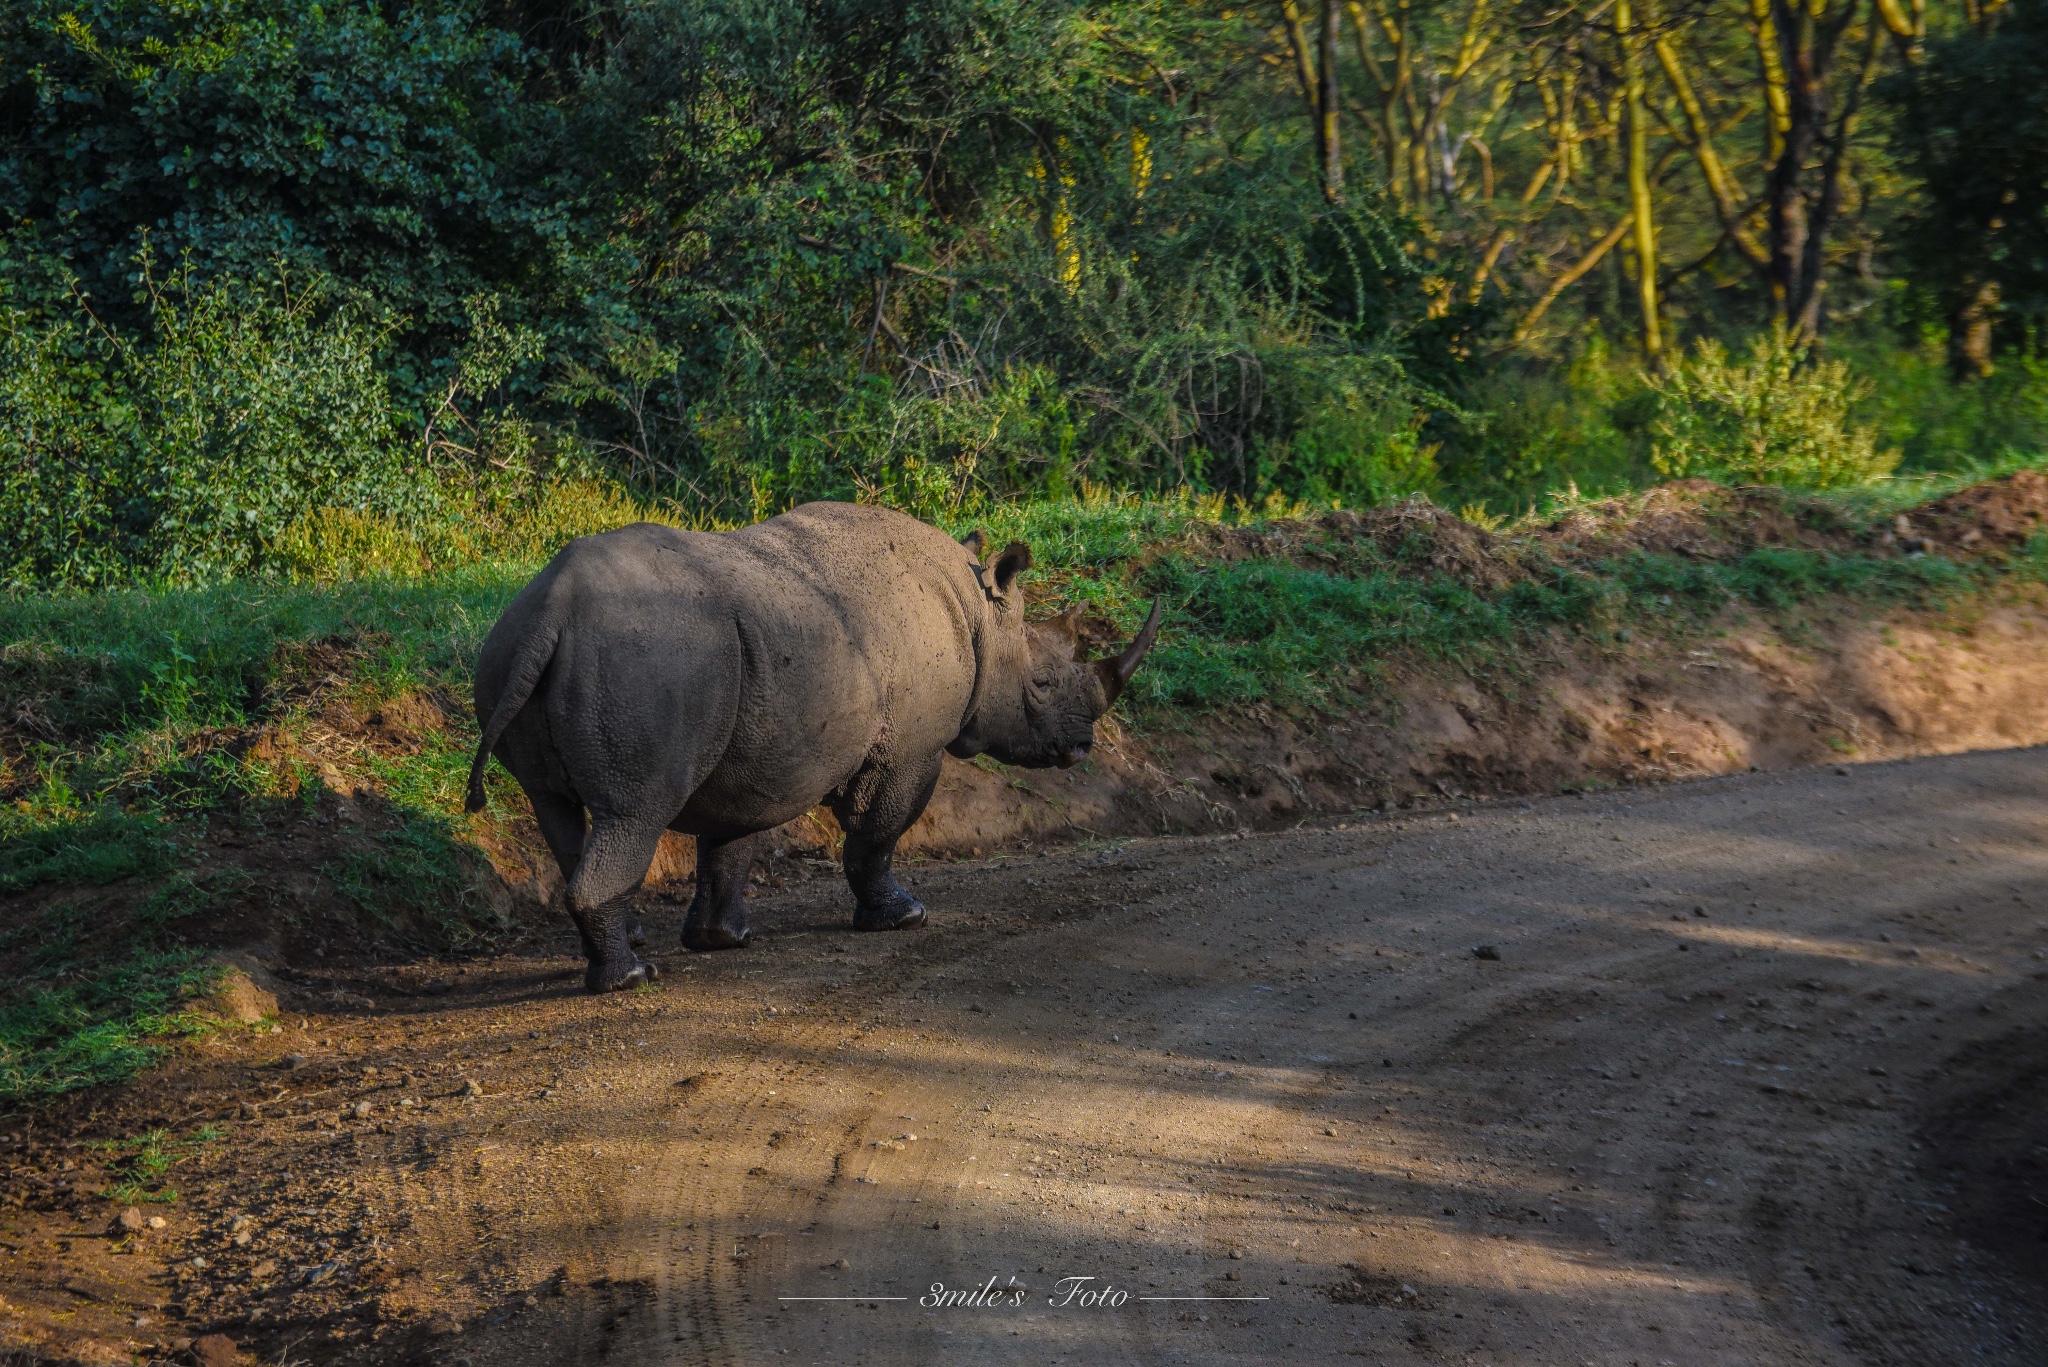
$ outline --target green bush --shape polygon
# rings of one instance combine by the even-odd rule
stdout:
[[[1902,454],[1899,473],[1964,471],[2006,464],[2017,458],[2035,458],[2048,449],[2048,359],[2016,353],[2002,358],[1994,373],[1966,383],[1956,383],[1944,352],[1944,338],[1937,329],[1925,329],[1910,344],[1900,345],[1896,326],[1832,336],[1827,343],[1830,355],[1847,362],[1853,372],[1872,380],[1856,407],[1854,418],[1873,427],[1879,447],[1896,447]]]
[[[1844,361],[1817,359],[1780,330],[1753,337],[1746,363],[1733,363],[1719,342],[1701,338],[1694,353],[1666,375],[1650,379],[1660,398],[1653,461],[1660,472],[1673,477],[1714,477],[1749,483],[1820,489],[1867,483],[1887,476],[1900,464],[1898,451],[1878,449],[1872,429],[1850,422],[1851,407],[1871,392],[1868,382],[1855,378]]]
[[[1658,481],[1651,459],[1649,425],[1656,395],[1646,387],[1640,366],[1593,327],[1561,358],[1509,355],[1466,376],[1455,397],[1470,421],[1432,424],[1431,435],[1441,437],[1442,500],[1453,505],[1478,501],[1498,513],[1516,514],[1545,506],[1548,494],[1570,488],[1589,498],[1623,493]]]
[[[378,354],[391,325],[316,279],[300,287],[283,274],[265,285],[196,281],[186,267],[159,283],[142,257],[150,335],[124,338],[101,325],[82,295],[69,316],[39,323],[25,310],[0,304],[0,583],[101,585],[143,575],[205,581],[246,573],[260,565],[264,545],[307,508],[329,503],[419,516],[440,497],[415,454],[403,448]]]
[[[0,454],[19,470],[0,500],[0,582],[93,585],[139,578],[217,579],[280,563],[295,574],[419,573],[460,557],[478,479],[595,471],[694,520],[749,521],[805,499],[868,497],[938,517],[1095,484],[1363,504],[1434,482],[1421,416],[1440,405],[1409,371],[1446,355],[1459,318],[1431,318],[1413,225],[1364,188],[1335,206],[1303,172],[1306,130],[1239,58],[1268,44],[1264,21],[1173,6],[1012,5],[1002,0],[786,0],[598,6],[585,21],[534,26],[474,0],[388,6],[29,0],[1,11],[0,148],[0,276],[13,291],[0,333]],[[149,240],[187,267],[166,289],[134,282],[128,263]],[[1193,65],[1233,72],[1193,98],[1159,75]],[[424,510],[426,471],[449,484],[446,507]],[[246,285],[282,260],[292,285]]]
[[[334,582],[373,577],[415,578],[453,567],[488,563],[536,569],[568,541],[644,520],[687,526],[704,525],[671,504],[645,503],[605,480],[551,480],[516,498],[473,498],[451,508],[448,516],[426,522],[349,508],[315,507],[294,520],[265,550],[265,563],[283,576],[300,581]]]

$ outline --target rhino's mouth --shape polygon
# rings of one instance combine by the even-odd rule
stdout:
[[[1074,767],[1086,761],[1090,755],[1091,745],[1083,743],[1069,748],[1062,753],[1057,761],[1058,767],[1065,769]]]

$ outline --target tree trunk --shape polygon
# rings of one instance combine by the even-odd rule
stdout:
[[[1295,0],[1281,0],[1280,11],[1294,66],[1297,82],[1316,141],[1317,165],[1320,173],[1322,161],[1322,127],[1318,116],[1319,86],[1300,9]]]
[[[1627,175],[1634,232],[1634,244],[1638,265],[1638,292],[1642,315],[1644,352],[1653,358],[1662,351],[1657,285],[1657,256],[1647,160],[1640,45],[1633,30],[1630,0],[1617,0],[1614,23],[1622,51],[1627,127]]]
[[[1741,187],[1722,162],[1714,146],[1712,123],[1695,91],[1672,42],[1660,34],[1652,45],[1685,115],[1695,155],[1729,240],[1752,266],[1761,268],[1769,262],[1768,252],[1753,237],[1744,221]]]
[[[1341,0],[1324,0],[1319,38],[1318,138],[1324,194],[1332,202],[1341,201],[1343,186],[1339,120],[1340,99],[1337,75],[1336,50],[1340,32]]]
[[[1993,372],[1993,328],[2000,302],[2000,288],[1997,281],[1967,281],[1950,319],[1948,349],[1952,379],[1960,382],[1984,378]]]

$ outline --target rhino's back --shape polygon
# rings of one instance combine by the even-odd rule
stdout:
[[[801,723],[814,731],[828,724],[817,708],[853,706],[877,737],[897,746],[936,750],[956,736],[973,695],[982,600],[970,555],[942,532],[890,509],[818,502],[719,538],[725,548],[746,558],[749,601],[763,608],[742,618],[759,626],[759,659],[749,671],[759,685],[758,706],[742,712],[741,725]],[[777,698],[815,697],[798,719]],[[860,680],[858,704],[837,686],[841,678]]]
[[[856,650],[877,674],[898,686],[929,679],[935,670],[949,674],[972,668],[973,645],[984,607],[970,554],[942,531],[890,509],[841,503],[813,503],[720,538],[733,548],[742,549],[767,582],[758,590],[764,597],[794,588],[792,608],[828,611]]]

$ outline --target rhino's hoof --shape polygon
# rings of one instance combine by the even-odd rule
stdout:
[[[636,988],[657,981],[660,976],[658,967],[648,960],[636,959],[629,962],[591,964],[586,973],[586,990],[593,995]]]
[[[922,903],[911,897],[906,896],[878,907],[857,906],[853,924],[857,931],[888,931],[914,928],[924,923],[927,918],[927,910]]]
[[[682,942],[685,949],[699,953],[747,947],[751,939],[751,929],[734,930],[714,924],[698,926],[685,925]]]

